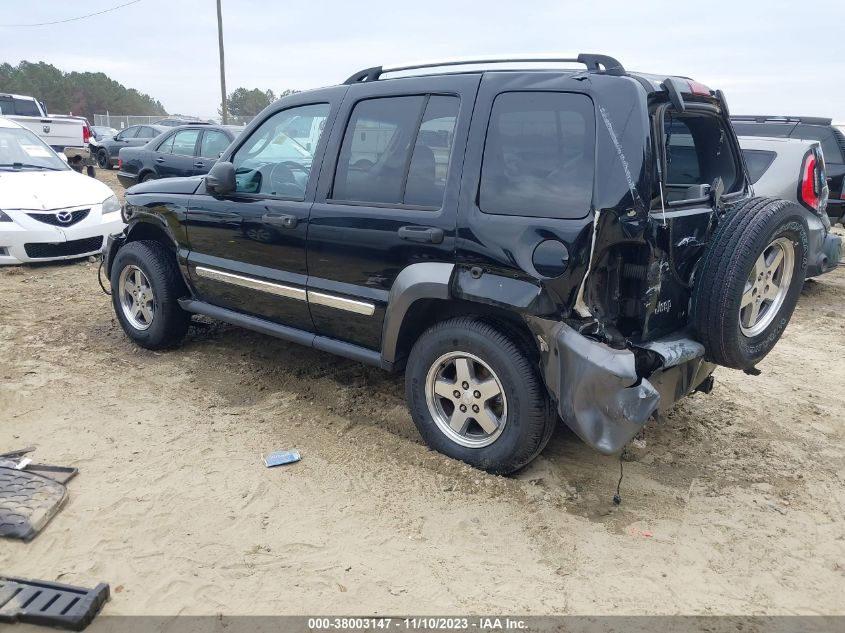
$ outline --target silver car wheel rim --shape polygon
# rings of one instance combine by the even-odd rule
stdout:
[[[143,331],[150,327],[154,318],[156,307],[155,297],[150,282],[142,270],[134,265],[128,265],[121,271],[118,289],[119,299],[123,314],[126,319],[133,328]]]
[[[436,359],[427,373],[425,391],[428,409],[438,428],[451,440],[459,445],[471,448],[483,448],[495,442],[503,432],[507,419],[507,401],[501,381],[489,365],[474,355],[464,352],[450,352]]]
[[[746,281],[740,307],[740,328],[743,335],[747,337],[757,336],[768,328],[776,317],[787,296],[794,268],[795,256],[794,245],[788,238],[780,237],[769,244],[758,257],[750,274]]]

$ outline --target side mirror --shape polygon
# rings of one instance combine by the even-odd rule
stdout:
[[[236,188],[235,169],[231,162],[223,162],[219,161],[215,163],[206,176],[206,189],[211,193],[220,196],[233,192]]]

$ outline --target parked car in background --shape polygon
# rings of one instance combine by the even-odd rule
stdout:
[[[85,149],[90,137],[90,129],[85,118],[60,115],[48,115],[43,103],[30,96],[0,93],[0,115],[29,129],[55,150],[61,152],[68,148]]]
[[[152,179],[183,176],[203,175],[207,173],[221,154],[244,128],[231,126],[205,125],[190,125],[176,128],[159,136],[153,141],[141,147],[129,147],[120,149],[118,163],[118,179],[127,188],[139,182],[145,182]]]
[[[65,161],[41,139],[28,129],[11,120],[0,117],[0,265],[80,257],[100,253],[107,236],[121,232],[124,227],[120,211],[120,203],[109,187],[95,179],[84,176],[69,168]]]
[[[119,151],[124,148],[142,146],[168,129],[164,126],[150,125],[134,125],[126,128],[113,136],[107,136],[101,140],[89,144],[91,151],[100,167],[106,169],[112,169],[117,163]]]
[[[66,146],[61,150],[64,156],[68,157],[68,164],[76,171],[81,172],[87,168],[87,175],[95,177],[94,165],[95,161],[91,156],[89,144],[93,137],[93,133],[87,118],[73,115],[60,115],[50,114],[49,117],[55,121],[65,119],[72,119],[81,122],[83,129],[83,146]]]
[[[838,266],[841,256],[841,238],[830,231],[830,221],[826,212],[828,200],[828,189],[823,151],[818,141],[799,139],[754,137],[738,137],[755,195],[780,198],[798,203],[807,211],[808,251],[807,277],[813,277],[831,271]]]
[[[107,137],[112,137],[119,134],[119,130],[111,127],[105,126],[94,126],[91,128],[92,136],[95,141],[99,141]]]
[[[180,117],[167,117],[154,122],[154,125],[169,127],[176,127],[184,125],[212,125],[209,122],[200,120],[182,118]]]
[[[815,140],[819,142],[823,151],[829,189],[827,212],[832,224],[845,220],[845,191],[843,187],[845,180],[845,133],[832,124],[832,119],[815,117],[785,116],[732,116],[731,121],[738,136],[782,137]]]
[[[134,186],[126,192],[127,231],[109,242],[103,264],[111,281],[113,309],[125,333],[143,348],[164,349],[181,341],[195,312],[389,370],[404,370],[406,400],[419,433],[433,449],[500,475],[518,470],[540,454],[560,418],[590,446],[606,454],[620,452],[652,417],[693,391],[710,392],[716,364],[750,371],[774,347],[789,321],[804,283],[808,244],[805,209],[791,201],[754,197],[722,94],[690,79],[630,73],[611,56],[583,54],[574,59],[543,59],[547,62],[582,63],[587,69],[454,71],[458,64],[493,66],[490,59],[362,69],[341,85],[288,95],[264,110],[203,177],[155,180]],[[270,227],[280,239],[255,239],[244,226]],[[316,131],[312,152],[293,138]],[[413,71],[419,76],[385,78],[386,73]]]

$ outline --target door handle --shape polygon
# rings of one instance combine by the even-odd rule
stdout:
[[[403,226],[398,229],[398,234],[401,239],[415,242],[439,244],[443,242],[444,236],[443,230],[435,227],[415,226]]]
[[[160,164],[165,162],[165,159],[162,157],[157,157],[155,160],[155,162]]]
[[[262,222],[269,225],[282,227],[283,228],[291,229],[296,227],[298,223],[298,217],[291,215],[276,215],[264,214],[262,217]]]
[[[194,167],[198,168],[202,168],[205,166],[204,162],[200,161],[194,163]]]

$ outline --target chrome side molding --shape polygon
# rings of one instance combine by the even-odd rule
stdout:
[[[262,280],[198,266],[195,270],[198,276],[251,289],[301,301],[307,301],[307,294],[305,289],[269,282]]]
[[[307,293],[308,301],[315,304],[338,309],[368,316],[372,316],[375,311],[375,304],[346,298],[309,290]]]
[[[319,292],[307,290],[302,288],[275,283],[263,280],[204,267],[198,265],[194,270],[198,276],[287,298],[303,301],[367,316],[372,316],[375,312],[375,304]]]

